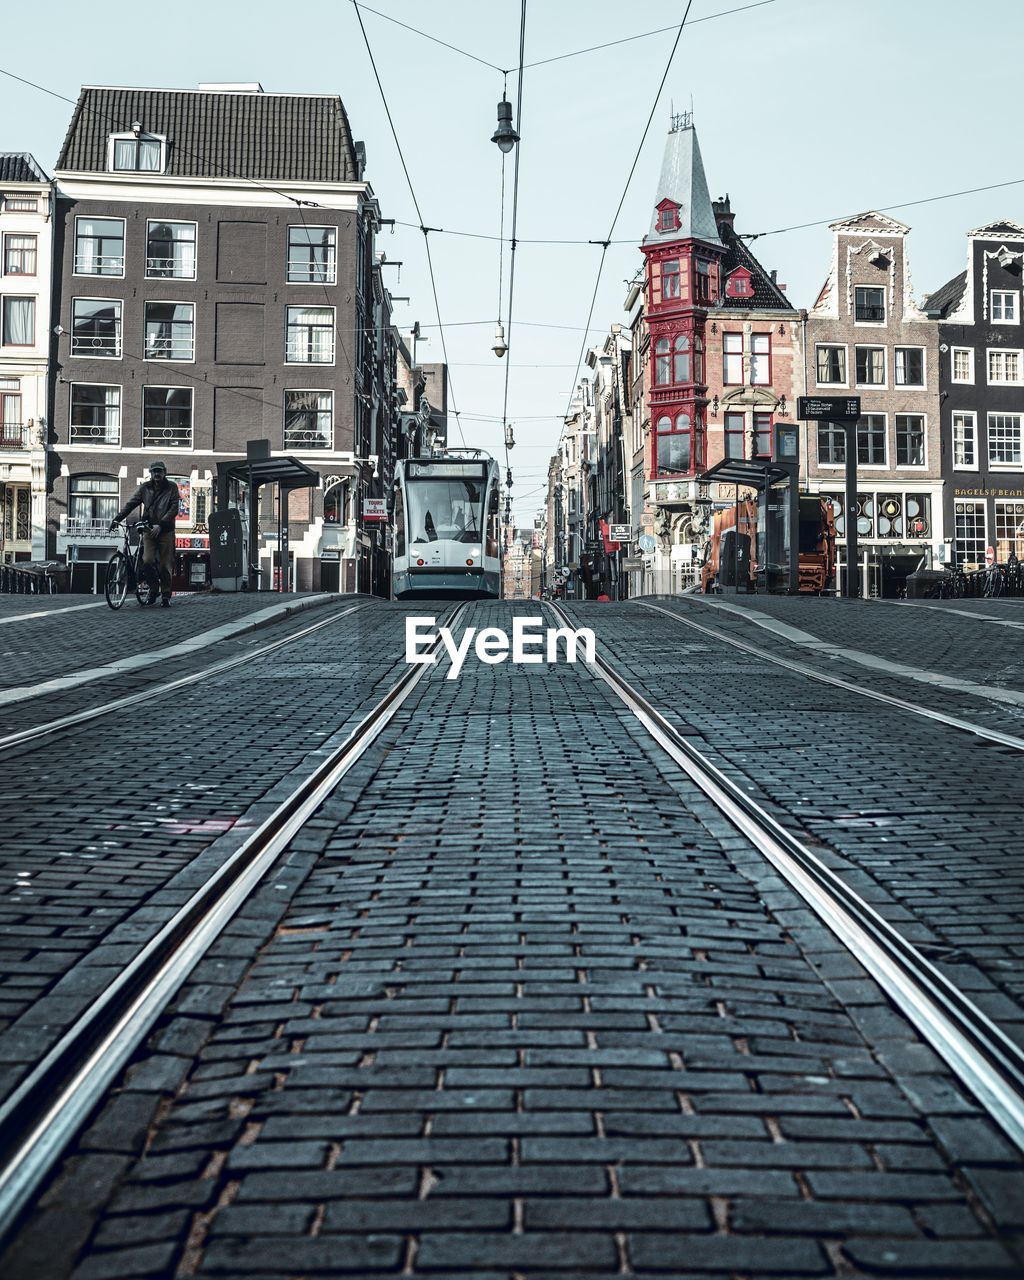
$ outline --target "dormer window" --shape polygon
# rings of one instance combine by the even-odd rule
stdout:
[[[156,135],[147,134],[133,128],[132,132],[111,135],[108,141],[108,170],[118,172],[135,172],[158,173],[164,171],[166,155],[166,139]]]
[[[726,297],[749,298],[753,296],[752,280],[749,272],[743,269],[738,269],[729,276],[726,283]]]
[[[679,229],[681,225],[679,213],[679,206],[673,201],[665,199],[657,206],[658,215],[657,226],[658,232],[666,232]]]

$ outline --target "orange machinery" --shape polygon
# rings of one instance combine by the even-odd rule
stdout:
[[[799,552],[798,569],[799,593],[822,594],[830,588],[834,580],[836,539],[832,502],[816,494],[800,493],[799,498]],[[701,587],[706,594],[720,575],[724,534],[734,528],[740,537],[747,536],[751,550],[757,549],[757,525],[758,509],[756,497],[748,496],[740,499],[739,503],[714,512],[712,535],[705,547],[704,562],[701,569]],[[758,567],[754,554],[744,558],[750,590],[755,588]]]

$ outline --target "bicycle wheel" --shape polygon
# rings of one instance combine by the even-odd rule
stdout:
[[[109,607],[116,610],[122,606],[127,596],[128,588],[128,565],[127,558],[123,552],[115,552],[108,563],[105,579],[105,597]]]
[[[153,605],[159,594],[159,573],[155,566],[142,563],[139,567],[139,573],[136,585],[136,594],[138,602],[141,606]]]

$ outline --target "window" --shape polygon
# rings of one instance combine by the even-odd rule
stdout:
[[[72,325],[71,356],[87,356],[105,358],[117,358],[121,357],[122,301],[112,299],[89,299],[77,298],[72,300]]]
[[[670,343],[669,338],[661,338],[655,344],[655,385],[661,386],[670,384],[671,379],[671,366]]]
[[[69,485],[69,518],[75,521],[95,521],[105,528],[116,515],[119,507],[119,487],[117,478],[98,475],[71,475]]]
[[[923,415],[911,414],[897,414],[895,421],[896,449],[896,466],[916,467],[925,465],[925,420]]]
[[[121,429],[121,386],[86,384],[71,384],[70,443],[75,444],[103,444],[119,446]]]
[[[147,226],[146,278],[196,279],[196,224],[192,222],[178,222],[148,221]]]
[[[846,350],[845,346],[825,345],[818,345],[816,349],[816,380],[819,385],[828,385],[832,384],[845,385],[847,381],[846,358]]]
[[[829,422],[819,422],[817,431],[818,443],[818,458],[819,464],[832,465],[841,465],[845,463],[846,456],[845,449],[845,433],[843,428]]]
[[[697,260],[696,267],[696,292],[698,301],[710,301],[712,293],[710,273],[712,269],[707,261]]]
[[[988,383],[1020,384],[1021,354],[1020,350],[990,349],[988,353]]]
[[[0,393],[0,422],[2,422],[2,435],[0,435],[0,443],[5,447],[15,446],[20,447],[24,444],[24,435],[22,419],[22,398],[20,394],[12,393]]]
[[[690,375],[691,367],[689,338],[685,335],[677,335],[673,345],[673,358],[672,381],[677,384],[688,384],[691,380]]]
[[[929,538],[931,534],[931,495],[906,493],[905,498],[906,526],[906,536],[910,538]]]
[[[680,265],[679,258],[665,260],[662,264],[662,293],[663,299],[672,299],[680,297]]]
[[[162,172],[164,167],[164,140],[160,137],[133,132],[132,134],[112,135],[109,141],[108,168],[113,171]]]
[[[856,381],[858,386],[872,385],[877,386],[884,386],[886,379],[886,349],[882,347],[855,347]]]
[[[754,457],[770,458],[772,451],[772,430],[773,416],[771,412],[755,411],[753,415]]]
[[[333,445],[333,394],[329,391],[286,390],[284,397],[284,447],[300,449],[330,449]]]
[[[703,339],[699,336],[695,336],[693,340],[693,380],[695,384],[704,385],[704,369],[703,358],[704,346]]]
[[[974,383],[974,352],[972,348],[959,348],[953,347],[951,354],[951,376],[953,382],[964,383]]]
[[[33,235],[6,234],[3,238],[3,274],[35,276],[36,272],[37,254],[37,237]]]
[[[751,370],[750,381],[751,385],[768,385],[771,381],[771,339],[770,334],[756,334],[751,334]]]
[[[752,282],[750,276],[742,270],[730,275],[726,283],[726,295],[730,297],[751,297],[753,293]]]
[[[1017,297],[1016,291],[1007,291],[991,290],[990,295],[990,301],[991,319],[993,323],[1016,324],[1018,320]]]
[[[885,324],[885,292],[883,287],[863,286],[856,286],[854,292],[854,318],[856,323]]]
[[[302,283],[334,284],[336,280],[336,227],[325,227],[289,226],[288,237],[287,278],[289,282]]]
[[[886,462],[886,420],[883,414],[868,414],[862,416],[857,425],[858,464],[884,466]]]
[[[673,419],[666,415],[658,419],[656,430],[657,468],[659,474],[666,475],[683,474],[689,471],[691,466],[691,420],[688,414],[682,412]]]
[[[924,349],[917,347],[895,347],[895,381],[897,386],[923,387],[925,379]]]
[[[880,493],[877,500],[877,537],[882,538],[902,538],[904,534],[904,519],[902,495],[898,494]]]
[[[194,357],[194,303],[146,302],[145,307],[145,359],[153,360],[193,361]]]
[[[293,363],[331,364],[334,360],[334,308],[322,308],[287,307],[286,312],[286,361]]]
[[[954,468],[977,469],[976,417],[974,413],[962,412],[953,412],[952,417],[952,432]]]
[[[124,249],[125,223],[120,219],[88,218],[76,218],[74,266],[74,274],[123,277],[125,264]]]
[[[5,212],[29,212],[34,213],[38,212],[38,198],[35,196],[15,195],[8,194],[3,197]]]
[[[670,203],[659,210],[658,227],[658,231],[666,231],[675,229],[680,226],[680,222],[677,207]]]
[[[2,299],[2,345],[24,347],[35,345],[35,297],[23,298],[8,296]]]
[[[1005,563],[1012,552],[1018,559],[1024,560],[1024,502],[996,500],[995,505],[995,542],[998,562]]]
[[[1022,452],[1022,414],[997,414],[989,413],[988,418],[988,455],[990,465],[1004,467],[1020,467],[1024,458]]]
[[[723,338],[723,383],[727,385],[742,385],[744,380],[743,375],[743,335],[736,333],[724,333]]]
[[[143,449],[191,449],[193,444],[192,407],[193,394],[191,389],[159,386],[143,387]]]
[[[725,428],[725,458],[730,459],[742,459],[744,455],[744,441],[745,417],[742,412],[726,412],[724,416]]]
[[[971,569],[980,567],[985,561],[986,539],[985,502],[957,501],[954,508],[955,526],[955,549],[957,562],[961,568]]]

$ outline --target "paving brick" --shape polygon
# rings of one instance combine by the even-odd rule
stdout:
[[[283,1240],[277,1237],[255,1238],[238,1242],[229,1238],[213,1240],[203,1255],[204,1274],[251,1275],[257,1274],[289,1275],[297,1272],[305,1274],[356,1274],[392,1270],[398,1265],[403,1249],[402,1237],[392,1234],[362,1236],[356,1235]]]
[[[612,1237],[577,1233],[552,1234],[494,1235],[459,1233],[429,1233],[422,1238],[416,1261],[417,1268],[426,1272],[460,1270],[491,1266],[503,1268],[573,1267],[613,1269],[617,1267],[617,1248]]]
[[[976,1240],[966,1241],[884,1241],[856,1240],[843,1245],[843,1253],[855,1264],[877,1274],[905,1277],[916,1276],[947,1276],[978,1277],[999,1275],[1020,1276],[1022,1265],[996,1242]]]
[[[654,1235],[632,1234],[627,1239],[628,1253],[635,1269],[656,1272],[696,1269],[714,1272],[751,1272],[792,1276],[828,1274],[833,1269],[818,1244],[805,1240],[785,1240],[729,1236],[694,1236],[683,1239]]]

